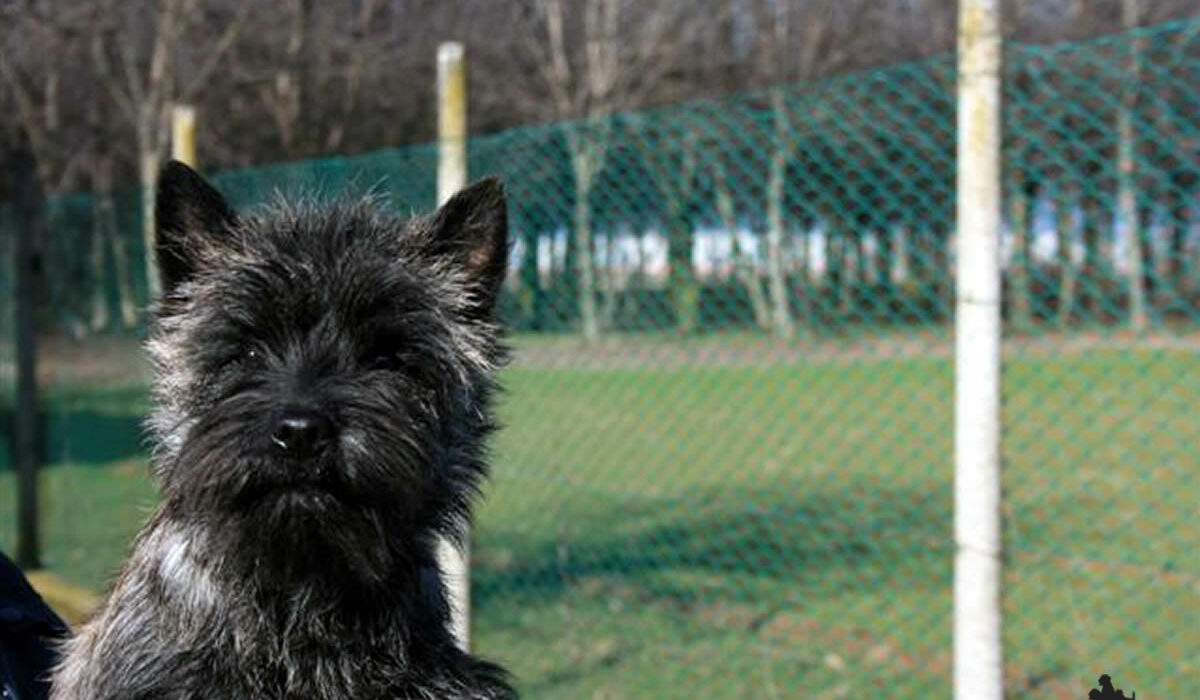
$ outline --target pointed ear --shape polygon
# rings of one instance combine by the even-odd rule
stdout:
[[[168,294],[194,274],[200,261],[201,246],[208,242],[216,242],[224,238],[237,221],[236,215],[219,192],[188,166],[178,161],[171,160],[165,165],[159,177],[156,201],[156,255],[164,295]]]
[[[467,274],[467,278],[479,289],[479,297],[475,300],[474,309],[482,316],[491,315],[508,265],[508,230],[505,193],[499,178],[490,177],[470,185],[449,199],[430,220],[429,229],[431,252],[440,257],[448,257]]]

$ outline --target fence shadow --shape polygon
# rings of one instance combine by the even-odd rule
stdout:
[[[739,488],[660,500],[617,503],[605,514],[594,513],[568,525],[578,535],[491,529],[480,534],[473,571],[473,596],[478,610],[530,597],[548,604],[585,580],[616,575],[652,599],[687,606],[695,596],[745,596],[745,579],[778,583],[802,597],[804,588],[832,590],[850,579],[858,586],[903,586],[903,577],[918,576],[927,584],[931,574],[948,585],[950,566],[926,568],[933,558],[947,556],[951,547],[952,500],[948,484],[934,489],[915,487],[807,491],[799,481],[768,490]],[[702,591],[692,586],[671,586],[656,575],[670,570],[704,574],[712,580]],[[575,518],[568,502],[558,512],[562,519]]]
[[[145,457],[148,451],[144,426],[148,392],[144,385],[90,390],[85,393],[44,397],[39,413],[39,457],[42,464],[52,468],[56,465],[68,463],[76,465],[102,467],[119,460]],[[8,443],[12,436],[13,407],[0,407],[0,455],[0,470],[7,469],[11,460],[11,447]]]

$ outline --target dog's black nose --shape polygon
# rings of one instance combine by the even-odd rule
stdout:
[[[332,431],[331,421],[320,412],[304,410],[288,410],[281,414],[276,420],[272,434],[272,441],[276,447],[291,456],[304,457],[314,454],[322,444],[328,440]]]

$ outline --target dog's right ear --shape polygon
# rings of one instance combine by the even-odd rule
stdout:
[[[470,304],[470,312],[483,317],[491,316],[508,264],[508,224],[505,192],[500,180],[494,177],[489,177],[472,184],[451,197],[429,220],[430,237],[429,250],[435,256],[450,260],[465,274],[475,293]]]
[[[206,244],[214,243],[227,236],[230,229],[236,225],[236,215],[221,194],[191,168],[181,162],[172,160],[165,165],[159,177],[156,201],[156,235],[155,248],[163,295],[167,296],[181,283],[190,278],[196,271]]]

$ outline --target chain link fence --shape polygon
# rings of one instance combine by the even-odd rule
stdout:
[[[955,68],[950,56],[727,98],[472,138],[470,173],[500,175],[508,187],[514,250],[503,303],[517,357],[506,373],[494,473],[481,506],[472,555],[474,647],[511,667],[528,698],[948,697],[951,650]],[[1005,652],[1013,697],[1082,699],[1102,672],[1147,698],[1186,698],[1200,672],[1200,480],[1200,19],[1074,44],[1006,47],[1004,284]],[[45,408],[44,559],[63,578],[98,589],[115,569],[154,497],[145,475],[146,368],[136,346],[146,294],[137,192],[58,198],[46,208],[51,237],[43,243],[40,315]],[[418,147],[215,175],[216,183],[238,204],[260,203],[275,191],[375,191],[405,213],[434,207],[436,148]],[[0,472],[0,547],[13,544],[12,474]]]

